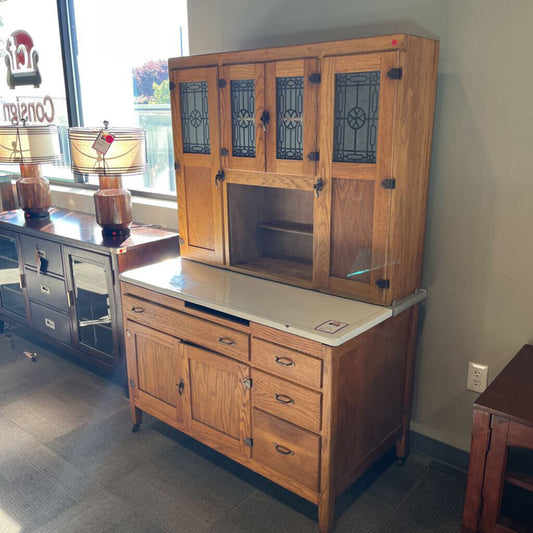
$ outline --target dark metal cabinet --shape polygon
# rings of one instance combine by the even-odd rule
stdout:
[[[125,377],[125,365],[121,298],[118,276],[123,271],[177,256],[179,252],[178,234],[156,228],[133,228],[130,236],[120,241],[104,241],[94,216],[60,209],[52,209],[48,220],[26,221],[21,210],[0,213],[0,324],[5,319],[30,327],[38,336],[67,352],[115,374],[117,370]]]

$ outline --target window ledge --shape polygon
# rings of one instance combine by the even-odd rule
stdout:
[[[134,222],[142,224],[155,224],[168,229],[174,230],[178,230],[177,211],[177,204],[175,200],[166,200],[156,199],[139,196],[132,196],[132,203]],[[52,184],[51,187],[52,201],[55,206],[67,209],[93,214],[95,213],[94,209],[93,190]]]

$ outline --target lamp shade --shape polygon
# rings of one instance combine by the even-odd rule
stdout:
[[[69,128],[69,137],[71,149],[71,167],[73,171],[86,174],[115,175],[144,172],[146,168],[146,140],[145,131],[140,128],[112,128],[104,131],[114,138],[107,151],[104,155],[94,149],[93,145],[102,129],[90,128]]]
[[[58,130],[57,126],[53,125],[38,125],[34,126],[0,126],[0,162],[5,163],[20,163],[24,164],[29,163],[37,164],[46,163],[52,163],[61,159]]]

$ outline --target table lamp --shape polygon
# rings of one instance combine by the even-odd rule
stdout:
[[[129,235],[130,231],[129,227],[133,219],[130,192],[122,187],[122,175],[126,174],[141,173],[146,169],[146,160],[145,131],[140,128],[107,128],[107,122],[104,122],[104,129],[77,127],[69,128],[69,137],[71,149],[71,167],[74,172],[85,174],[97,174],[99,178],[99,190],[94,194],[95,210],[97,222],[101,227],[104,237],[121,237]]]
[[[0,126],[0,163],[20,163],[20,177],[16,182],[16,187],[19,206],[23,209],[25,218],[38,218],[47,217],[51,202],[50,188],[49,181],[42,174],[41,163],[52,163],[61,160],[58,129],[56,125],[26,125],[20,126]]]

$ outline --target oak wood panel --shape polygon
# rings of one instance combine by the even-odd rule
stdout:
[[[321,431],[321,394],[291,383],[254,369],[252,373],[253,387],[253,406],[311,431],[317,432]]]
[[[245,185],[254,186],[273,187],[313,191],[313,186],[316,180],[315,176],[306,176],[290,174],[269,172],[247,172],[240,170],[235,170],[229,169],[226,174],[226,179],[227,183],[231,183]]]
[[[251,361],[254,366],[287,380],[293,381],[301,385],[319,389],[322,385],[322,369],[323,365],[322,360],[294,350],[253,337],[251,343]]]
[[[170,79],[175,88],[171,92],[171,104],[173,131],[173,142],[176,165],[176,187],[179,207],[178,213],[180,232],[181,254],[186,257],[220,264],[224,264],[224,242],[222,205],[222,196],[224,184],[215,185],[215,177],[220,168],[219,108],[218,70],[215,66],[208,68],[194,68],[171,72]],[[181,114],[180,83],[195,82],[207,82],[207,102],[209,113],[209,136],[210,154],[184,153]]]
[[[396,188],[392,195],[390,226],[390,250],[388,260],[388,266],[392,286],[386,301],[402,298],[421,286],[421,278],[430,162],[439,48],[439,42],[409,36],[406,41],[408,53],[400,53],[400,60],[403,70],[403,77],[398,86],[398,104],[396,108],[395,127],[393,143],[395,147],[392,165],[392,174],[396,179]]]
[[[250,390],[242,381],[250,378],[250,367],[241,363],[199,348],[184,344],[182,345],[183,361],[186,376],[184,391],[188,415],[187,420],[189,429],[202,441],[215,446],[220,450],[231,450],[244,456],[250,456],[250,449],[243,441],[251,436],[250,423]]]
[[[253,437],[254,441],[253,452],[254,460],[282,473],[299,483],[315,491],[319,490],[319,467],[320,437],[254,408],[253,413]]]
[[[123,301],[124,315],[126,319],[150,326],[185,340],[193,342],[200,342],[205,347],[241,360],[249,360],[249,336],[245,333],[183,313],[125,295]]]
[[[221,124],[222,146],[228,150],[228,155],[221,158],[225,169],[258,170],[265,171],[265,132],[261,125],[260,118],[265,108],[264,64],[254,64],[246,65],[240,64],[224,66],[220,68],[220,77],[226,81],[226,86],[221,89]],[[251,157],[235,156],[233,152],[232,98],[231,89],[231,82],[233,81],[254,79],[254,101],[255,105],[254,114],[252,118],[254,122],[255,156]]]
[[[269,349],[286,348],[294,350],[304,355],[309,355],[320,359],[324,358],[323,350],[325,346],[319,342],[302,337],[253,322],[250,325],[251,332],[256,339],[260,340],[264,340],[269,343],[274,343]],[[256,345],[255,339],[252,339],[252,346]],[[252,353],[257,349],[252,347]],[[312,363],[308,360],[307,365]],[[268,351],[268,346],[264,348]]]
[[[404,50],[407,34],[391,34],[387,35],[346,40],[321,42],[316,43],[232,52],[227,52],[175,58],[169,60],[169,70],[188,67],[203,66],[270,61],[276,61],[295,58],[316,57],[320,58],[329,55],[342,55],[360,53],[366,53],[390,50]]]

